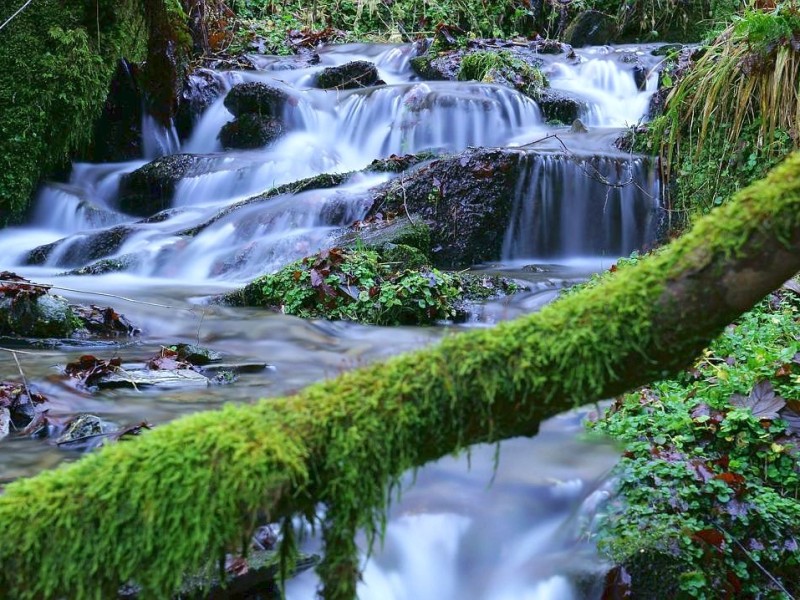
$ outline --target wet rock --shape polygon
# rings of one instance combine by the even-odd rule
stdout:
[[[587,10],[580,13],[571,21],[564,34],[564,41],[575,47],[581,47],[589,45],[603,45],[613,43],[617,34],[617,26],[614,18],[596,10]]]
[[[187,154],[175,154],[159,158],[130,173],[123,176],[120,181],[119,198],[119,207],[121,211],[131,215],[147,217],[155,214],[169,207],[178,182],[191,174],[196,174],[203,169],[200,167],[208,161],[203,156]]]
[[[225,149],[254,149],[263,147],[275,140],[283,133],[283,126],[278,119],[253,113],[244,113],[231,122],[225,124],[220,131],[219,139]]]
[[[643,91],[646,89],[647,79],[649,72],[647,68],[641,65],[637,65],[632,70],[634,81],[639,91]]]
[[[260,373],[269,368],[274,368],[266,363],[260,362],[254,362],[252,363],[222,363],[204,366],[202,369],[203,374],[216,376],[220,374],[231,373],[235,375],[244,374]]]
[[[47,401],[45,397],[35,391],[26,383],[17,383],[3,380],[0,384],[0,439],[9,434],[11,430],[18,433],[28,427],[41,411],[39,407]]]
[[[179,360],[185,361],[198,366],[206,365],[212,362],[220,361],[222,357],[220,353],[208,348],[194,344],[185,344],[181,343],[167,347],[168,349],[175,352]]]
[[[499,149],[480,149],[467,151],[459,155],[437,159],[417,169],[401,179],[395,179],[373,190],[375,200],[371,213],[393,211],[398,214],[409,213],[420,217],[430,228],[431,254],[433,265],[446,268],[467,266],[496,258],[499,254],[510,213],[520,155],[519,151]]]
[[[115,429],[110,423],[103,421],[99,416],[88,414],[81,414],[72,419],[67,425],[65,430],[56,440],[56,444],[60,446],[67,445],[84,444]]]
[[[219,76],[213,71],[201,68],[188,76],[184,84],[175,121],[176,128],[181,139],[188,138],[193,128],[199,120],[204,111],[223,94],[225,87]]]
[[[78,235],[38,247],[29,252],[25,259],[25,265],[38,265],[47,263],[57,249],[59,253],[55,266],[64,267],[73,267],[103,258],[115,253],[126,239],[134,233],[135,229],[125,225],[87,234]]]
[[[352,89],[369,87],[377,84],[379,79],[377,67],[373,63],[366,61],[352,61],[343,65],[325,68],[317,77],[317,87],[324,89]]]
[[[545,121],[566,124],[570,124],[580,117],[582,113],[586,108],[585,102],[563,92],[550,89],[544,89],[538,95],[537,102],[542,112]]]
[[[451,51],[443,54],[438,54],[431,52],[411,59],[410,64],[413,70],[422,78],[426,80],[455,80],[460,70],[461,59],[465,53],[462,51]]]
[[[573,133],[586,133],[589,131],[583,122],[579,119],[575,119],[572,123],[570,130]]]
[[[96,261],[86,266],[70,270],[64,274],[81,276],[90,275],[97,275],[128,270],[134,268],[140,264],[142,259],[137,255],[131,254],[127,254],[114,258],[107,258]]]
[[[68,337],[74,333],[79,324],[67,300],[62,297],[45,293],[44,295],[33,296],[26,294],[18,294],[14,296],[0,295],[0,335],[41,338],[63,338]]]
[[[288,94],[280,88],[259,82],[248,82],[234,85],[224,100],[225,107],[234,115],[238,117],[247,114],[255,114],[265,116],[279,117],[282,113],[285,104],[289,98]]]
[[[258,195],[240,201],[222,210],[207,221],[199,225],[183,231],[179,235],[191,236],[195,235],[220,219],[246,206],[268,201],[278,196],[289,193],[294,194],[316,189],[327,189],[339,186],[353,176],[355,172],[345,173],[326,173],[309,177],[298,181],[278,186]],[[399,173],[430,160],[437,155],[430,152],[423,152],[415,154],[399,156],[393,155],[385,159],[376,159],[364,170],[367,172],[384,172]]]
[[[203,387],[207,387],[210,379],[191,369],[159,370],[141,369],[121,370],[103,375],[96,383],[97,387],[101,389],[127,387],[135,388],[145,386],[154,386],[162,388]]]
[[[529,47],[532,50],[540,54],[548,54],[552,55],[565,53],[569,53],[572,49],[569,44],[565,44],[555,39],[538,39],[530,42]]]
[[[114,337],[125,337],[138,335],[142,330],[135,326],[123,315],[118,313],[112,307],[100,307],[93,304],[88,306],[82,305],[70,305],[75,317],[80,320],[82,329],[93,336]]]

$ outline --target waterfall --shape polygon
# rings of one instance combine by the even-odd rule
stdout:
[[[655,239],[660,196],[658,179],[651,159],[607,156],[580,157],[572,155],[528,154],[523,160],[517,185],[511,220],[504,239],[502,258],[508,260],[537,258],[549,260],[560,258],[591,256],[615,257],[628,255],[635,250],[642,250]]]

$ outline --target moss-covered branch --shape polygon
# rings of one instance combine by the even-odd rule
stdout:
[[[452,336],[437,346],[354,371],[310,387],[296,395],[189,416],[145,434],[139,440],[112,446],[72,464],[8,486],[0,501],[0,588],[19,598],[49,597],[96,598],[112,597],[121,581],[136,580],[150,597],[166,597],[178,588],[183,573],[209,566],[226,548],[238,545],[257,519],[276,520],[299,514],[311,516],[319,502],[328,508],[323,526],[327,554],[320,568],[327,598],[353,598],[357,565],[352,534],[358,526],[377,535],[384,519],[387,490],[408,469],[473,443],[535,433],[541,420],[577,404],[608,396],[661,377],[685,365],[731,320],[800,268],[800,153],[775,170],[767,180],[751,186],[664,251],[616,273],[608,281],[569,296],[533,315],[486,330]]]

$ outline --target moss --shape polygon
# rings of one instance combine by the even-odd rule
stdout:
[[[354,599],[355,529],[362,526],[373,539],[383,530],[388,493],[406,470],[473,443],[535,433],[539,422],[571,406],[611,395],[675,371],[701,350],[737,313],[751,307],[757,297],[797,268],[796,244],[800,241],[800,155],[795,155],[763,182],[753,185],[662,253],[644,259],[597,286],[565,298],[539,312],[488,330],[478,330],[444,339],[439,345],[360,369],[314,385],[292,396],[192,415],[33,478],[10,483],[0,497],[0,586],[20,599],[45,597],[100,598],[113,596],[121,582],[135,579],[149,597],[166,597],[180,588],[183,573],[209,567],[227,548],[239,546],[259,518],[284,519],[289,533],[292,515],[313,518],[320,503],[328,509],[322,520],[327,552],[320,568],[326,599]],[[731,264],[731,270],[749,278],[752,263],[771,267],[771,277],[742,287],[741,280],[719,279],[713,287],[701,276],[721,264]],[[707,296],[683,304],[680,292],[690,293],[695,280]],[[786,262],[779,249],[794,248],[793,260]],[[291,555],[294,537],[284,537],[284,550]],[[747,261],[734,264],[727,261],[747,251]],[[740,290],[751,295],[718,300]]]
[[[178,0],[137,0],[84,2],[80,0],[41,0],[32,3],[3,29],[0,47],[0,186],[0,225],[21,219],[40,178],[51,174],[68,163],[73,152],[89,145],[93,122],[100,114],[118,59],[123,56],[133,60],[143,60],[150,37],[152,47],[158,20],[151,12],[159,6],[170,19],[180,17]],[[169,21],[173,32],[183,31],[183,22]],[[174,33],[167,41],[184,34]],[[146,24],[143,17],[146,13],[150,16]],[[165,32],[162,27],[157,30],[160,36]]]
[[[463,57],[458,75],[458,80],[475,80],[490,83],[498,83],[510,85],[522,93],[536,99],[544,88],[548,87],[547,79],[540,69],[517,57],[511,52],[506,50],[494,51],[487,50],[469,53]]]
[[[70,151],[88,144],[94,119],[99,115],[115,66],[115,59],[124,54],[134,59],[143,59],[144,42],[143,25],[134,2],[102,2],[95,14],[95,5],[76,1],[65,3],[55,0],[44,0],[31,4],[2,31],[3,42],[0,46],[0,198],[0,224],[19,219],[41,175],[53,171],[68,160]],[[96,17],[101,19],[100,30],[95,27]]]

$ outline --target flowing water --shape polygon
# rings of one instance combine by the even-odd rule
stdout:
[[[261,81],[282,88],[290,97],[283,118],[287,133],[265,150],[223,152],[217,137],[221,127],[233,118],[219,99],[206,109],[185,141],[147,116],[142,125],[144,158],[124,163],[75,164],[68,181],[43,186],[27,225],[0,230],[0,268],[57,286],[54,291],[78,302],[113,305],[144,330],[140,339],[131,345],[90,348],[99,357],[121,356],[125,363],[142,363],[163,345],[194,341],[222,352],[230,361],[270,363],[264,372],[241,375],[236,384],[205,389],[111,390],[92,394],[73,385],[62,373],[63,365],[87,350],[63,345],[16,356],[0,351],[0,379],[25,378],[51,399],[50,414],[56,417],[88,412],[120,425],[163,422],[189,412],[293,392],[312,382],[393,354],[429,344],[452,332],[487,325],[538,309],[564,287],[612,264],[616,258],[653,243],[658,225],[659,192],[651,160],[615,151],[611,143],[624,127],[643,118],[658,76],[651,73],[637,84],[630,58],[651,69],[659,62],[645,47],[591,48],[578,51],[576,58],[543,57],[552,88],[581,97],[588,134],[546,124],[536,102],[506,87],[476,82],[423,82],[408,67],[414,47],[350,45],[321,48],[319,65],[286,71],[284,58],[254,56],[258,70],[209,73],[225,91],[240,82]],[[475,267],[527,280],[531,291],[476,307],[471,323],[423,328],[384,328],[298,319],[260,310],[207,305],[203,300],[328,245],[333,234],[367,214],[366,189],[392,177],[388,174],[356,175],[337,188],[278,196],[269,202],[229,211],[191,239],[180,235],[242,199],[279,185],[317,174],[361,169],[377,158],[432,149],[455,153],[471,146],[511,146],[525,149],[502,252],[495,263]],[[617,457],[612,448],[579,442],[580,413],[571,413],[546,423],[538,437],[501,443],[495,470],[495,447],[474,447],[470,457],[449,457],[421,469],[392,509],[385,542],[366,563],[359,597],[378,600],[470,598],[492,600],[596,597],[595,575],[603,570],[583,532],[605,490],[604,478]],[[170,209],[155,219],[141,220],[118,211],[120,178],[158,156],[178,152],[201,154],[200,167],[178,183]],[[39,440],[0,441],[0,482],[29,475],[79,455]],[[386,86],[337,93],[312,88],[319,69],[359,59],[374,61]],[[125,272],[90,277],[62,274],[104,257],[126,257],[130,266]],[[316,581],[310,572],[290,583],[289,596],[294,600],[313,598]],[[98,254],[97,238],[118,240]],[[31,260],[31,251],[50,244],[39,260]]]

